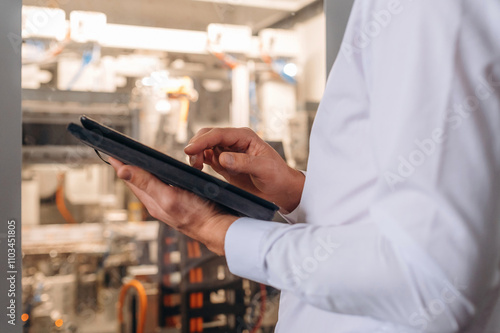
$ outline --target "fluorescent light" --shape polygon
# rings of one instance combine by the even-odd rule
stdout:
[[[291,77],[295,77],[297,75],[298,71],[297,65],[293,63],[288,63],[284,66],[283,70],[284,74],[285,74]]]

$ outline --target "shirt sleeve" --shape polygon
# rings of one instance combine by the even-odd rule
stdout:
[[[226,254],[230,269],[235,274],[292,292],[309,304],[328,311],[368,317],[399,324],[421,332],[459,332],[481,318],[477,316],[497,294],[500,277],[499,271],[500,131],[500,57],[497,33],[500,29],[500,21],[492,19],[500,13],[500,2],[487,0],[483,2],[447,0],[381,1],[358,1],[357,6],[366,5],[365,30],[383,13],[392,13],[390,22],[380,26],[359,53],[354,53],[362,67],[370,100],[372,142],[377,173],[374,195],[369,207],[370,221],[350,224],[332,223],[282,225],[245,218],[240,219],[229,228],[226,238]],[[347,65],[347,61],[337,60],[336,66]]]

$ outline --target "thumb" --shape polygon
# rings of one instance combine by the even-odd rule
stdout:
[[[260,178],[266,178],[266,175],[269,176],[272,168],[272,160],[258,156],[254,156],[243,153],[223,152],[219,157],[219,164],[229,172],[233,174],[238,173],[242,173],[251,175]]]

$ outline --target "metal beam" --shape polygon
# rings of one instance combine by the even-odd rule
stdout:
[[[285,11],[289,12],[293,12],[297,11],[315,0],[298,0],[294,1],[284,0],[228,0],[195,0],[193,1],[216,3],[234,6],[251,7]]]
[[[130,94],[126,93],[113,93],[91,92],[66,91],[47,89],[22,89],[22,99],[25,101],[39,101],[62,102],[78,102],[84,104],[96,103],[97,104],[105,103],[116,104],[128,104],[130,99]]]
[[[269,28],[276,29],[286,29],[293,28],[293,26],[297,24],[308,20],[323,12],[323,0],[314,0],[305,6],[296,11],[292,13],[284,13],[279,15],[275,17],[273,21],[268,21],[253,29],[258,32],[263,29]]]
[[[26,146],[22,148],[23,162],[27,164],[37,163],[38,164],[51,164],[56,163],[73,165],[94,164],[99,164],[103,162],[96,155],[95,151],[86,146],[81,145],[75,146],[54,146],[50,145],[48,146]]]

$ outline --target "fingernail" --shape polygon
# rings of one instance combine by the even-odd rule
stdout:
[[[122,173],[121,172],[121,177],[120,177],[122,180],[129,181],[131,180],[132,176],[131,172],[128,169],[126,170]]]
[[[187,149],[192,146],[192,143],[191,143],[187,145],[184,149]]]
[[[190,159],[190,164],[193,165],[195,164],[197,159],[197,155],[192,155],[191,157],[190,155],[189,161]]]
[[[223,155],[224,163],[229,166],[232,166],[234,163],[234,156],[232,154],[226,153],[224,154]]]

